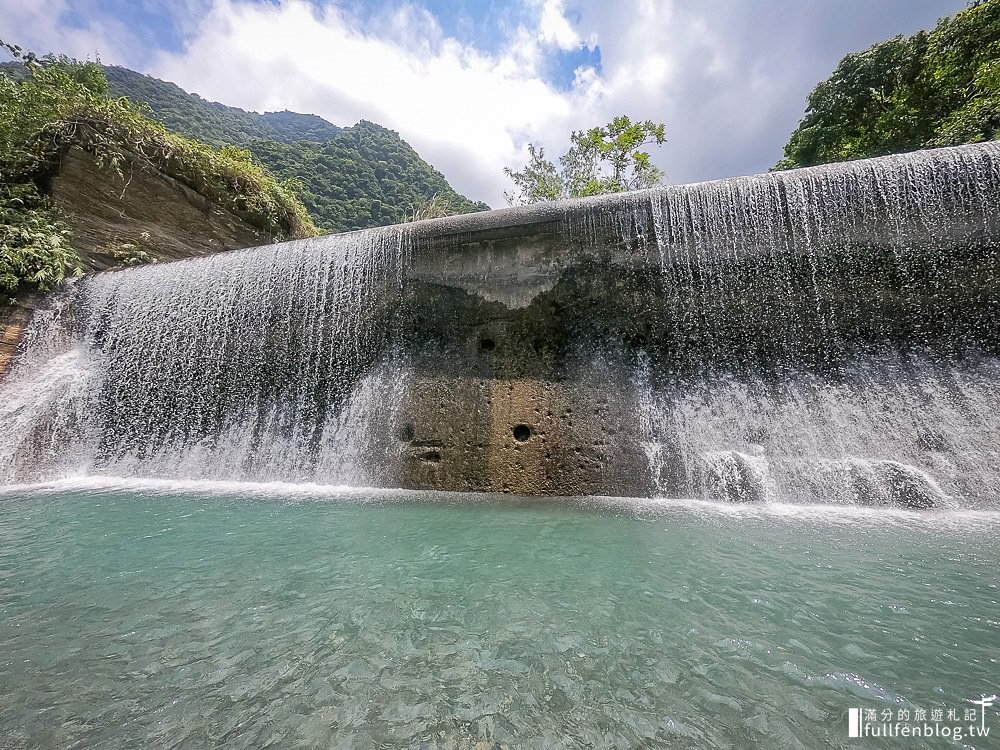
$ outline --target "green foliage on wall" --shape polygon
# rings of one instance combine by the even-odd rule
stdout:
[[[48,201],[39,194],[33,185],[3,184],[0,188],[0,305],[8,303],[22,290],[28,288],[46,291],[66,279],[80,274],[80,258],[70,245],[67,230],[54,213]]]
[[[843,58],[831,77],[817,85],[809,97],[805,116],[791,136],[776,170],[888,154],[923,148],[987,141],[1000,137],[1000,0],[980,0],[952,17],[942,19],[931,32],[922,31],[910,37],[898,36]]]
[[[431,167],[395,132],[365,120],[349,128],[338,127],[317,116],[284,111],[259,114],[207,101],[172,84],[116,66],[106,69],[112,94],[150,105],[151,115],[171,129],[214,145],[234,144],[246,147],[274,173],[297,184],[300,195],[318,225],[330,233],[402,222],[431,199],[452,214],[490,209],[486,204],[472,201],[457,193],[440,172]]]

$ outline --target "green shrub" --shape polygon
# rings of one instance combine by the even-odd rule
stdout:
[[[107,250],[116,260],[119,267],[126,267],[158,262],[156,258],[150,253],[148,243],[150,236],[148,232],[141,232],[138,242],[126,242],[116,241]]]
[[[47,201],[30,186],[17,185],[11,186],[3,185],[0,189],[0,304],[7,304],[26,287],[42,290],[50,289],[64,280],[81,274],[80,257],[69,245],[67,229],[55,216]]]

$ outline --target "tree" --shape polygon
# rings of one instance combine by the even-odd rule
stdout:
[[[646,144],[662,145],[666,141],[664,125],[650,120],[634,123],[625,115],[615,118],[605,126],[571,133],[571,148],[559,160],[561,169],[545,157],[543,149],[529,143],[529,162],[521,172],[506,167],[503,172],[513,180],[517,191],[505,193],[506,200],[513,205],[642,189],[661,184],[663,173],[651,162],[649,153],[638,150]]]
[[[898,36],[843,58],[830,78],[818,84],[810,94],[805,116],[790,137],[776,170],[843,160],[870,157],[929,147],[977,142],[1000,137],[1000,0],[979,0],[954,16],[943,18],[931,32],[921,31],[909,37]]]
[[[554,200],[564,197],[565,187],[563,178],[553,163],[544,157],[544,149],[535,147],[534,144],[528,143],[529,161],[522,172],[514,172],[508,167],[504,168],[504,173],[512,179],[518,191],[517,193],[505,192],[505,198],[512,205]]]

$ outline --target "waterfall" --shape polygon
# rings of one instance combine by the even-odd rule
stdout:
[[[661,333],[668,345],[637,367],[644,444],[658,494],[742,501],[780,500],[922,507],[993,505],[1000,492],[1000,369],[996,355],[995,315],[1000,309],[1000,251],[995,228],[1000,149],[992,144],[971,149],[947,149],[658,191],[650,195],[650,214],[667,309]]]
[[[387,468],[385,436],[404,373],[399,355],[387,344],[411,241],[404,229],[360,232],[97,275],[70,286],[47,312],[34,318],[26,351],[0,393],[0,476],[7,482],[55,478],[85,472],[131,476],[377,483]]]
[[[88,473],[120,476],[303,482],[545,494],[639,494],[745,502],[833,503],[906,507],[996,507],[1000,489],[1000,144],[988,143],[704,183],[452,217],[95,275],[65,286],[33,318],[12,371],[0,387],[0,483],[39,481]]]

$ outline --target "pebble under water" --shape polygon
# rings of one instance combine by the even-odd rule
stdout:
[[[740,507],[703,502],[521,499],[294,486],[90,480],[0,490],[0,734],[2,747],[452,748],[659,747],[697,748],[993,747],[968,740],[848,740],[848,709],[959,710],[996,691],[1000,667],[999,515],[967,511],[939,513],[768,505]],[[991,708],[985,723],[1000,734],[1000,720]]]

